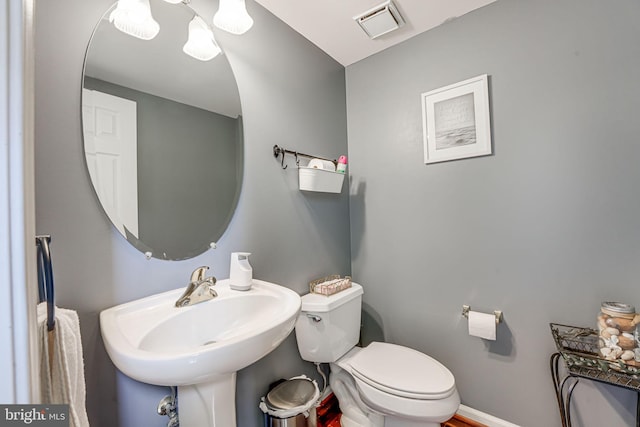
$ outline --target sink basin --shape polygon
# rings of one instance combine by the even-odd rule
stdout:
[[[221,280],[214,288],[219,295],[214,299],[191,306],[177,308],[173,305],[183,292],[182,288],[133,301],[102,311],[100,315],[101,330],[107,351],[113,362],[121,371],[132,378],[150,384],[172,386],[205,382],[221,374],[233,373],[259,360],[278,346],[290,333],[293,329],[301,304],[299,295],[290,289],[256,279],[250,291],[236,291],[229,288],[228,280]]]
[[[202,420],[194,414],[201,412],[210,419],[215,407],[192,408],[188,395],[194,393],[194,398],[201,402],[203,393],[227,394],[224,399],[235,398],[235,373],[265,356],[277,347],[292,331],[301,306],[300,296],[290,289],[271,283],[253,279],[253,287],[247,291],[230,290],[228,280],[220,280],[214,288],[218,294],[216,298],[190,306],[177,308],[173,305],[183,292],[183,288],[154,295],[107,309],[100,313],[101,330],[106,349],[116,367],[129,377],[145,383],[168,386],[179,386],[180,402],[180,423],[185,427],[215,425],[235,426],[235,410],[231,412],[233,420],[225,419],[221,421],[214,415],[215,420]],[[183,406],[190,406],[189,415],[183,416]],[[235,401],[226,403],[235,407]],[[223,411],[230,413],[228,405]],[[190,423],[186,418],[194,418]]]

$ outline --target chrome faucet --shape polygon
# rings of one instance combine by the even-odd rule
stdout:
[[[210,268],[207,266],[202,266],[193,271],[191,275],[190,281],[181,297],[176,301],[175,306],[178,307],[183,307],[195,304],[209,300],[217,296],[217,294],[213,287],[216,283],[216,278],[212,276],[208,277],[205,277],[205,273]]]

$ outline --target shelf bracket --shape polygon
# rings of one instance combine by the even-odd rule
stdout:
[[[331,162],[337,167],[338,163],[336,159],[329,159],[317,156],[307,154],[296,151],[283,148],[277,145],[273,145],[273,154],[276,159],[280,156],[282,156],[281,161],[281,165],[282,169],[287,169],[288,165],[285,165],[285,155],[288,154],[295,156],[297,166],[300,163],[298,157],[303,157],[311,159],[315,158]]]

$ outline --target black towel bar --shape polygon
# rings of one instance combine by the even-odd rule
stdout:
[[[38,248],[38,257],[37,255],[38,271],[39,302],[47,301],[47,331],[53,331],[55,324],[55,314],[54,281],[52,268],[50,248],[51,236],[49,235],[36,236],[36,244]]]

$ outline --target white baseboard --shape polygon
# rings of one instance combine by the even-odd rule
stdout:
[[[457,413],[460,415],[472,420],[486,425],[490,427],[520,427],[517,425],[509,422],[495,417],[464,405],[460,405]]]

